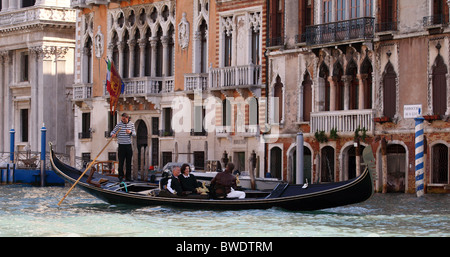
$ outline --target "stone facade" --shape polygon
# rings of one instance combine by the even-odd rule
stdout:
[[[425,181],[427,192],[444,192],[449,190],[449,127],[450,102],[448,18],[449,9],[447,1],[396,0],[392,1],[304,0],[293,1],[277,0],[213,1],[209,0],[165,1],[148,0],[134,1],[96,1],[78,0],[71,3],[77,10],[74,98],[75,108],[75,135],[81,135],[75,142],[77,154],[87,157],[100,151],[116,119],[109,114],[109,96],[105,89],[106,58],[113,59],[127,87],[119,102],[120,112],[130,113],[139,133],[134,144],[134,170],[145,170],[150,165],[162,166],[169,161],[192,162],[200,169],[206,169],[206,160],[221,160],[225,153],[242,172],[250,169],[250,153],[256,153],[256,176],[270,176],[298,184],[295,157],[297,131],[304,131],[305,177],[312,183],[348,180],[358,175],[361,170],[360,150],[371,145],[377,162],[376,190],[382,192],[414,192],[414,120],[404,117],[405,106],[422,105],[421,113],[426,118],[425,131],[427,146]],[[111,145],[100,159],[115,159],[116,145]]]
[[[264,108],[258,108],[259,99],[264,91],[263,80],[264,41],[265,1],[249,1],[236,5],[231,1],[192,0],[188,1],[145,1],[95,1],[72,1],[72,5],[78,9],[76,42],[77,42],[74,92],[75,114],[75,134],[82,135],[76,142],[76,155],[89,158],[101,149],[106,142],[115,118],[109,115],[109,96],[105,89],[106,66],[104,59],[108,58],[113,60],[127,87],[119,102],[119,112],[129,112],[136,126],[138,135],[134,144],[134,176],[151,165],[161,167],[169,161],[192,162],[199,170],[205,170],[206,160],[220,160],[226,151],[232,161],[239,159],[238,169],[245,171],[249,166],[249,153],[255,151],[262,160],[264,155],[264,145],[260,143],[260,124],[264,124]],[[112,144],[99,159],[106,160],[115,160],[116,145]],[[264,176],[264,165],[258,163],[258,171]],[[95,55],[99,47],[104,49],[100,58]]]
[[[448,72],[449,55],[448,32],[448,1],[437,1],[435,6],[426,1],[391,1],[392,5],[384,1],[346,1],[344,6],[340,0],[317,1],[283,1],[286,27],[283,31],[283,43],[270,46],[268,80],[269,95],[276,95],[278,90],[281,101],[277,107],[280,111],[280,139],[269,146],[268,159],[273,154],[275,160],[282,160],[281,170],[282,178],[294,182],[295,167],[293,159],[296,148],[295,136],[298,130],[305,132],[305,176],[314,182],[339,181],[354,177],[359,172],[355,165],[359,157],[355,142],[356,129],[365,138],[359,137],[360,148],[372,146],[377,162],[376,190],[382,192],[406,192],[411,193],[415,191],[415,169],[414,120],[404,117],[404,108],[408,105],[421,105],[425,120],[425,136],[428,142],[426,159],[425,186],[427,192],[444,192],[449,190],[449,149],[448,136],[450,129],[448,119],[450,103]],[[381,144],[385,139],[387,143],[384,149]],[[292,21],[296,27],[287,28]],[[272,6],[276,6],[278,1],[273,1]]]
[[[73,106],[71,102],[74,66],[75,32],[75,10],[70,8],[70,1],[50,1],[46,0],[30,1],[12,1],[2,0],[0,15],[0,99],[2,99],[0,106],[0,151],[9,151],[10,139],[9,131],[13,128],[16,132],[16,150],[23,150],[40,151],[40,130],[44,123],[47,128],[47,139],[53,142],[58,152],[68,152],[69,148],[74,145],[74,117]]]

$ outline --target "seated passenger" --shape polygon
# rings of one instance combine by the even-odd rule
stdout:
[[[225,196],[228,198],[235,198],[244,199],[245,197],[245,192],[241,191],[237,191],[235,190],[236,186],[236,177],[232,175],[232,172],[234,168],[234,164],[230,162],[231,163],[228,163],[224,172],[219,172],[211,181],[211,187],[214,191],[217,197],[221,197]]]
[[[167,185],[167,189],[170,193],[175,194],[179,196],[182,196],[183,194],[183,190],[180,183],[179,178],[181,171],[180,172],[180,167],[174,167],[172,172],[172,176],[169,179]]]
[[[181,167],[181,174],[179,177],[180,181],[183,191],[185,191],[193,193],[198,193],[197,189],[199,186],[199,184],[197,180],[193,174],[190,174],[191,168],[190,170],[190,165],[185,163]]]

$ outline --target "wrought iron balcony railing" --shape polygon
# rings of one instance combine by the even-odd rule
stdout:
[[[423,17],[423,25],[425,28],[428,27],[435,25],[441,25],[445,24],[444,16],[441,14],[436,15]]]
[[[307,45],[315,45],[332,43],[346,41],[351,40],[366,39],[370,39],[374,37],[374,18],[370,17],[363,17],[365,18],[360,18],[336,22],[316,25],[308,26],[307,25],[306,30],[305,37]]]
[[[284,37],[277,37],[273,38],[268,38],[266,39],[267,47],[274,47],[283,46],[285,44],[286,40],[286,38]]]
[[[398,27],[398,22],[396,21],[392,21],[388,22],[384,22],[378,23],[375,25],[375,27],[377,33],[380,32],[393,31],[397,31]]]

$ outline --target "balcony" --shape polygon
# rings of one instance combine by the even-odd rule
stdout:
[[[443,28],[448,25],[448,18],[441,14],[437,14],[437,15],[423,17],[423,26],[427,31],[428,29],[429,34],[438,34],[443,32]]]
[[[397,31],[398,29],[398,22],[396,21],[391,21],[389,22],[384,22],[378,23],[375,25],[376,33],[380,33],[387,32]]]
[[[195,73],[191,74],[186,74],[184,75],[184,79],[185,91],[193,92],[194,91],[204,91],[208,89],[208,73]]]
[[[61,7],[39,6],[23,8],[11,11],[7,11],[3,10],[0,14],[0,22],[1,32],[7,32],[14,31],[18,29],[27,29],[25,28],[36,26],[40,24],[43,25],[48,25],[57,26],[61,28],[75,28],[76,16],[76,11],[72,9],[68,8]]]
[[[93,85],[92,83],[88,83],[86,84],[75,84],[73,87],[73,101],[81,101],[92,98],[92,89]]]
[[[335,129],[339,132],[354,132],[358,128],[365,128],[369,132],[374,130],[374,124],[375,110],[371,109],[365,109],[363,110],[355,110],[335,111],[331,111],[311,113],[311,132],[322,131],[329,132],[333,129]]]
[[[250,64],[250,65],[237,66],[233,66],[220,68],[214,68],[210,70],[209,79],[209,85],[211,90],[235,89],[240,88],[255,86],[261,86],[262,82],[261,65]]]
[[[316,25],[308,26],[306,28],[306,32],[304,37],[306,41],[306,44],[310,46],[314,45],[318,45],[335,44],[341,42],[372,39],[374,36],[374,18],[370,17],[363,17],[365,18],[360,18],[336,22]]]
[[[425,28],[430,27],[437,26],[445,24],[444,17],[444,15],[440,14],[436,15],[423,17],[423,25]]]
[[[132,97],[152,95],[158,95],[163,93],[167,93],[174,92],[174,77],[160,77],[156,78],[146,77],[140,77],[138,78],[131,78],[123,79],[125,86],[125,90],[122,96],[128,96]],[[105,82],[104,91],[104,96],[109,97],[109,94],[107,90],[106,84]]]
[[[284,47],[286,41],[286,37],[277,37],[273,38],[267,38],[266,42],[267,48],[272,50]]]
[[[116,2],[116,3],[121,2],[123,1],[117,0],[71,0],[71,6],[74,8],[88,8],[89,6],[96,5],[107,5],[110,3]]]

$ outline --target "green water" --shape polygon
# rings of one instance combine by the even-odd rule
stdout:
[[[146,236],[150,237],[163,236],[177,236],[181,237],[198,236],[240,236],[247,237],[310,236],[314,237],[329,236],[381,236],[431,236],[446,237],[450,236],[450,195],[426,195],[421,198],[404,194],[376,194],[364,203],[312,212],[292,212],[275,208],[267,210],[221,211],[190,210],[165,207],[132,207],[124,205],[117,206],[108,204],[97,199],[80,190],[74,189],[59,208],[57,204],[67,191],[69,187],[48,187],[44,188],[15,185],[1,185],[0,190],[0,236],[40,236],[47,237],[122,236]]]

